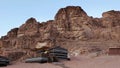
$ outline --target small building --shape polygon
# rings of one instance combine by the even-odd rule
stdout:
[[[109,48],[108,56],[109,55],[120,55],[120,48]]]

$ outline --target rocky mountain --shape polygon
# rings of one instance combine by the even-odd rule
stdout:
[[[113,10],[106,12],[103,13],[101,18],[94,18],[90,16],[87,15],[87,14],[81,7],[77,6],[68,6],[64,8],[62,8],[60,9],[55,16],[55,18],[54,20],[50,20],[46,22],[40,22],[42,23],[37,22],[35,18],[31,18],[29,19],[23,24],[18,28],[14,28],[9,31],[6,36],[2,36],[0,40],[0,55],[8,56],[14,61],[22,60],[26,58],[32,57],[36,57],[37,55],[35,51],[33,51],[36,47],[43,46],[48,46],[50,47],[58,45],[64,47],[68,49],[71,55],[75,55],[92,53],[94,52],[107,53],[109,47],[119,47],[120,45],[120,11],[115,11]]]

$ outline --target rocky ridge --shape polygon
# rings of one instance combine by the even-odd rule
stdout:
[[[51,47],[57,45],[59,45],[66,48],[70,51],[71,55],[82,54],[84,54],[94,52],[104,52],[105,53],[109,47],[119,47],[120,39],[120,11],[116,11],[112,10],[107,12],[105,12],[102,14],[102,18],[94,18],[87,15],[87,14],[81,7],[77,6],[68,6],[64,8],[62,8],[60,9],[55,16],[55,18],[54,20],[50,20],[46,22],[40,22],[42,23],[37,22],[35,18],[31,18],[26,21],[25,24],[22,25],[18,28],[11,29],[6,36],[1,37],[0,42],[0,55],[8,56],[14,61],[22,60],[26,58],[32,57],[36,57],[37,55],[35,51],[33,51],[36,47],[43,46],[47,46]]]

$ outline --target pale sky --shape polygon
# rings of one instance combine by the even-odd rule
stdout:
[[[101,17],[101,14],[104,12],[111,10],[118,10],[116,11],[120,10],[120,0],[0,0],[0,37],[6,35],[9,30],[13,28],[18,27],[24,23],[28,18],[32,17],[36,18],[39,22],[41,22],[49,20],[53,20],[55,15],[59,9],[67,6],[81,6],[89,16],[97,17]]]

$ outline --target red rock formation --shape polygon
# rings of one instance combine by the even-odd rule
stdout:
[[[69,6],[65,8],[61,8],[58,12],[55,17],[55,19],[58,29],[66,30],[70,30],[68,31],[73,30],[74,30],[74,27],[72,27],[73,25],[76,26],[76,29],[80,27],[79,24],[80,26],[82,22],[83,24],[83,20],[85,20],[85,18],[89,17],[87,15],[81,7],[77,6],[76,7],[74,6]]]
[[[102,14],[103,18],[102,16],[103,21],[103,25],[107,27],[111,27],[120,26],[120,11],[116,11],[112,10],[111,11],[105,12]]]
[[[33,35],[39,31],[39,23],[33,18],[31,18],[27,20],[26,23],[21,26],[20,27],[18,31],[18,36],[25,35]]]
[[[99,47],[96,46],[101,44],[103,45],[107,45],[99,48],[102,49],[106,49],[104,48],[109,47],[107,42],[107,44],[101,43],[105,41],[110,41],[119,42],[120,40],[120,11],[109,11],[102,14],[104,16],[101,18],[97,18],[89,17],[86,13],[81,7],[77,6],[67,6],[69,7],[61,8],[55,16],[55,20],[48,20],[50,21],[40,23],[35,20],[35,18],[31,18],[26,21],[25,24],[21,25],[19,28],[15,28],[8,32],[9,33],[5,36],[1,37],[0,42],[0,55],[11,56],[12,61],[13,60],[20,60],[30,57],[36,56],[36,53],[32,51],[35,47],[38,47],[43,45],[48,46],[60,45],[64,47],[65,47],[71,51],[75,51],[73,53],[80,51],[83,53],[88,53],[89,51],[91,52],[96,48],[98,49]],[[96,44],[93,42],[102,42],[97,44]],[[15,58],[13,57],[17,55],[20,55]],[[93,43],[85,43],[89,41]],[[85,45],[90,45],[94,47],[87,46]],[[87,47],[82,47],[82,45],[86,46]],[[80,41],[82,41],[86,42],[84,43]],[[75,50],[78,49],[77,51]],[[17,53],[19,54],[16,54]]]

